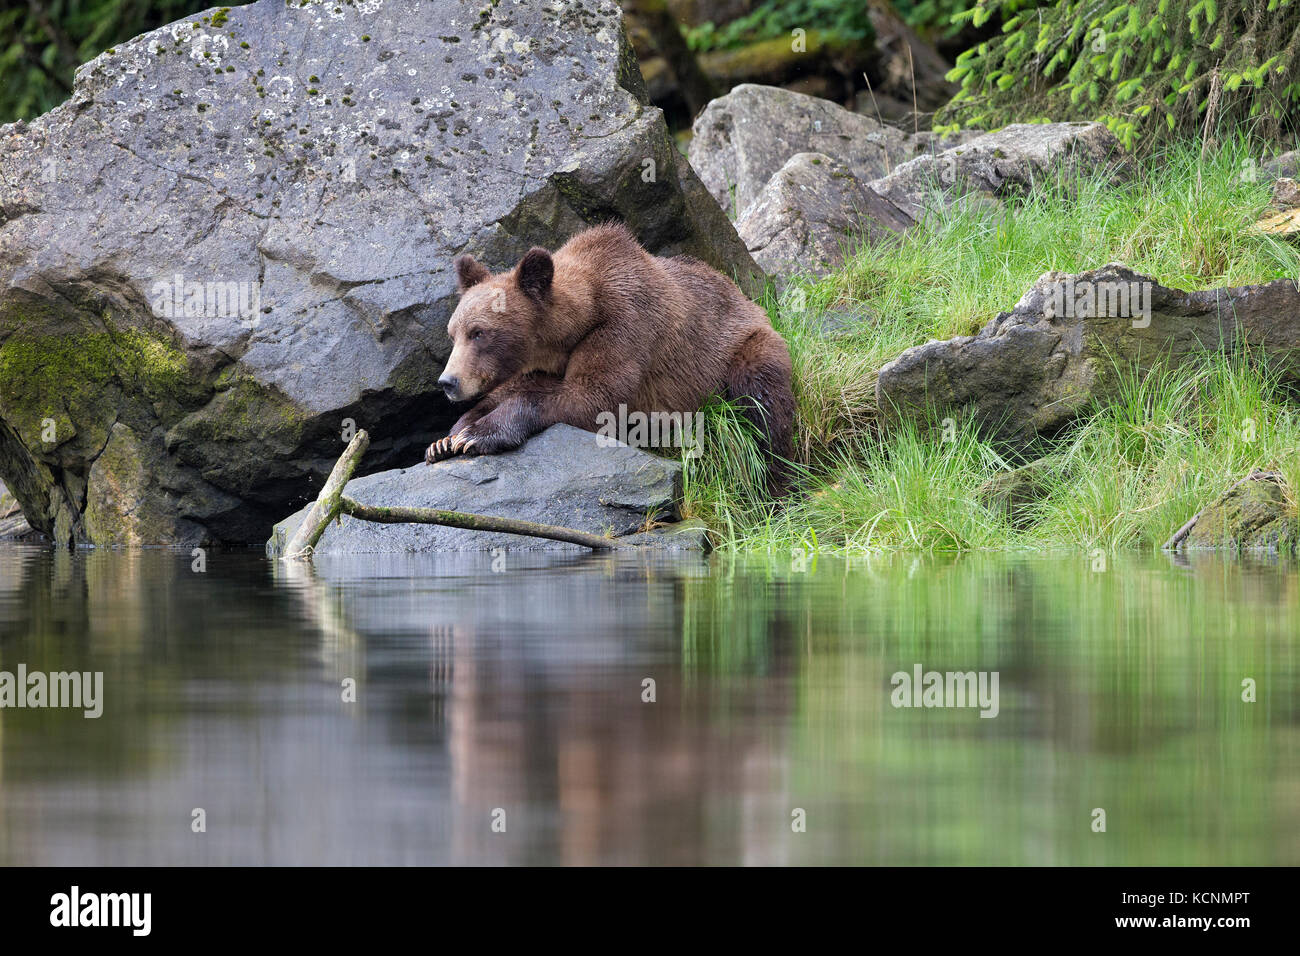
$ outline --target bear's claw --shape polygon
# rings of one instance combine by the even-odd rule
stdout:
[[[454,456],[458,452],[452,448],[450,435],[437,441],[430,445],[426,452],[425,459],[426,464],[432,464]]]
[[[425,459],[425,464],[432,464],[459,455],[468,454],[475,445],[477,440],[473,438],[466,438],[462,432],[455,435],[448,435],[430,445],[426,452]]]

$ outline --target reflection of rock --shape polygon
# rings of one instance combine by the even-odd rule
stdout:
[[[815,152],[831,157],[863,183],[885,175],[895,164],[912,157],[903,134],[868,117],[844,109],[831,102],[773,87],[744,84],[710,103],[696,120],[689,150],[689,159],[705,186],[722,207],[738,217],[753,203],[769,180],[796,154]]]
[[[324,7],[264,0],[230,9],[219,29],[199,15],[120,44],[79,69],[69,102],[34,120],[0,130],[0,469],[34,528],[69,542],[148,543],[249,542],[320,486],[348,419],[373,434],[371,468],[411,463],[454,417],[435,382],[449,346],[444,327],[455,301],[451,259],[468,249],[493,268],[509,267],[533,244],[553,247],[592,222],[621,218],[655,253],[695,255],[757,292],[762,279],[734,232],[676,150],[658,110],[650,108],[614,0],[566,4],[481,4],[482,16],[457,0]]]
[[[771,599],[770,589],[749,579],[719,580],[702,557],[642,552],[599,554],[525,552],[508,554],[499,566],[490,554],[319,555],[308,591],[292,577],[276,583],[307,601],[328,601],[360,643],[357,676],[367,719],[345,721],[370,728],[366,761],[399,768],[379,795],[413,801],[426,822],[416,830],[406,829],[406,816],[382,819],[383,839],[352,848],[362,861],[409,860],[427,863],[699,863],[786,862],[788,847],[771,839],[770,821],[789,817],[788,760],[783,735],[764,722],[718,728],[718,688],[742,679],[774,679],[762,706],[778,727],[787,722],[795,702],[789,690],[809,602]],[[738,629],[759,652],[752,660],[734,654]],[[655,702],[643,700],[645,677],[655,680]],[[504,812],[505,838],[491,827],[497,809]],[[406,847],[390,835],[401,826]],[[351,749],[338,756],[350,769]],[[327,723],[326,740],[338,733]]]
[[[791,158],[767,183],[736,223],[737,231],[758,264],[781,284],[782,278],[797,273],[819,278],[834,270],[862,242],[873,242],[907,228],[911,223],[837,161],[820,153],[800,153]]]
[[[1196,515],[1166,542],[1164,550],[1222,549],[1274,553],[1294,553],[1300,540],[1300,524],[1294,503],[1288,500],[1288,492],[1282,474],[1256,469]]]
[[[1279,280],[1262,285],[1188,293],[1164,287],[1122,265],[1114,264],[1074,276],[1052,272],[1041,277],[1010,312],[1000,314],[976,335],[931,342],[907,350],[880,370],[876,397],[882,413],[916,419],[949,412],[973,417],[984,434],[1023,448],[1038,434],[1052,434],[1096,401],[1108,401],[1118,396],[1123,374],[1161,364],[1170,367],[1201,361],[1207,349],[1230,348],[1241,339],[1260,350],[1290,380],[1300,375],[1300,293],[1292,281]]]
[[[625,445],[601,447],[596,435],[567,425],[554,425],[517,450],[500,455],[458,458],[355,478],[345,487],[346,496],[368,505],[424,507],[514,518],[614,536],[634,535],[652,523],[676,520],[681,478],[681,464]],[[561,548],[577,547],[543,539],[419,524],[376,524],[345,516],[327,530],[315,550],[319,554]],[[669,528],[634,543],[698,550],[705,544],[701,525]],[[267,550],[274,555],[290,539],[306,512],[305,508],[276,526]]]

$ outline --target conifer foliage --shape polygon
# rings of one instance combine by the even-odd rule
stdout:
[[[1292,140],[1300,115],[1300,0],[1056,0],[982,0],[953,19],[979,26],[998,16],[1003,22],[1002,33],[959,55],[949,77],[962,87],[940,116],[941,123],[983,128],[1034,120],[1102,120],[1129,148],[1148,149],[1173,134],[1194,134],[1240,124],[1265,141]]]

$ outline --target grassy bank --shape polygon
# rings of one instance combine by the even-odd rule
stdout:
[[[802,475],[799,494],[779,507],[763,501],[753,444],[726,407],[711,407],[704,456],[687,462],[687,511],[710,522],[722,548],[741,550],[812,548],[851,552],[898,548],[956,551],[1005,548],[1155,548],[1197,509],[1254,466],[1277,468],[1300,490],[1300,405],[1252,355],[1207,355],[1200,367],[1130,378],[1121,403],[1096,410],[1042,450],[1053,457],[1041,476],[1043,500],[1015,518],[980,499],[980,486],[1019,465],[968,432],[946,443],[916,427],[882,428],[874,401],[875,372],[913,344],[974,332],[1014,303],[1048,270],[1079,272],[1118,260],[1172,288],[1193,290],[1300,278],[1297,245],[1250,231],[1269,202],[1270,185],[1252,174],[1256,153],[1242,140],[1206,153],[1190,142],[1141,163],[1121,186],[1099,176],[1067,186],[1046,184],[996,218],[977,211],[950,210],[890,245],[861,248],[836,274],[763,303],[792,350],[798,408],[796,460]],[[835,334],[825,332],[827,318],[848,313],[868,316]]]

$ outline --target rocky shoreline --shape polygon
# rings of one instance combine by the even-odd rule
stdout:
[[[730,275],[752,296],[832,273],[862,244],[888,243],[954,204],[999,213],[1014,197],[1100,171],[1122,182],[1129,158],[1102,124],[1015,125],[990,133],[909,133],[828,100],[777,87],[741,84],[703,108],[684,158],[651,100],[616,4],[604,0],[583,13],[526,7],[513,13],[510,44],[454,21],[461,8],[367,19],[350,7],[325,29],[312,12],[286,14],[276,0],[231,9],[221,25],[199,16],[141,36],[80,67],[71,100],[36,120],[0,130],[0,476],[13,493],[0,518],[0,537],[42,537],[60,546],[255,544],[318,489],[349,432],[364,427],[377,439],[353,490],[404,503],[516,514],[620,536],[681,517],[671,461],[550,429],[513,456],[408,468],[455,417],[435,380],[449,347],[444,328],[455,300],[451,259],[468,250],[494,269],[508,266],[532,244],[553,247],[587,224],[619,218],[656,254],[692,254]],[[1037,446],[1112,397],[1123,374],[1189,365],[1208,353],[1251,348],[1291,381],[1300,377],[1300,295],[1291,281],[1186,293],[1113,262],[1079,274],[1048,273],[976,335],[916,345],[884,364],[872,384],[883,422],[973,421],[980,435],[1032,460]],[[446,529],[384,529],[385,542],[344,525],[326,547],[389,550],[505,546],[500,538]],[[1295,549],[1295,533],[1241,531],[1227,518],[1202,523],[1194,542]],[[1273,232],[1287,232],[1300,197],[1294,153],[1261,167],[1278,184]],[[653,496],[627,496],[631,453],[638,483],[655,474]],[[433,25],[446,21],[469,38],[452,44]],[[671,545],[708,548],[697,527]],[[374,89],[389,107],[370,106]]]

